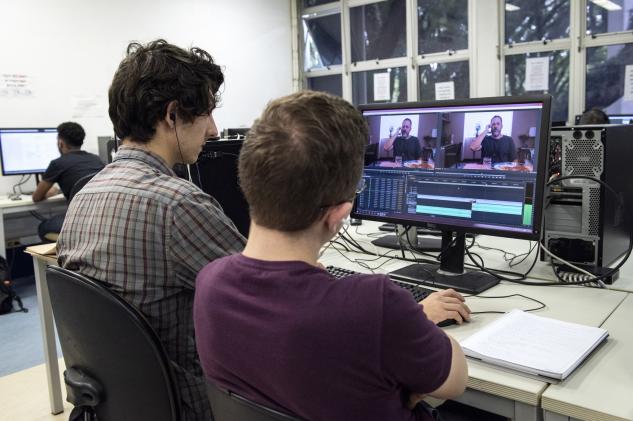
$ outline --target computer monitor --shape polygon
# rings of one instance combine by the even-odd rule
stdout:
[[[241,234],[247,237],[250,225],[249,207],[239,185],[237,169],[238,159],[243,140],[220,140],[206,142],[196,164],[191,166],[191,174],[193,182],[204,191],[216,199],[222,207],[225,213],[234,223]]]
[[[366,164],[363,171],[366,187],[356,198],[351,217],[413,226],[428,225],[442,230],[442,248],[439,265],[412,265],[394,272],[391,276],[442,287],[452,287],[464,292],[477,293],[497,283],[497,278],[483,272],[464,272],[465,233],[476,233],[531,240],[540,238],[547,149],[550,129],[551,95],[542,96],[482,98],[430,102],[364,105],[359,107],[369,126],[369,144],[379,144],[379,158]],[[435,153],[417,156],[393,157],[393,150],[423,150],[432,132],[444,141],[435,145]],[[391,140],[405,119],[411,121],[410,134]],[[402,147],[406,142],[420,142],[420,148]],[[485,131],[493,119],[497,128],[492,134]]]
[[[238,139],[244,139],[250,128],[247,128],[243,127],[241,128],[225,128],[222,133],[222,138],[231,140]]]
[[[610,124],[633,124],[633,113],[631,114],[612,114],[608,115]]]
[[[54,128],[0,128],[0,159],[2,167],[2,172],[3,176],[14,175],[39,174],[44,173],[50,162],[60,156],[57,139],[57,130]]]

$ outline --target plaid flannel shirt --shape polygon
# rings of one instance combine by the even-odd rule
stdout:
[[[210,420],[211,416],[202,372],[196,350],[192,314],[195,280],[197,273],[211,260],[241,251],[245,241],[217,202],[190,182],[177,177],[161,158],[145,150],[124,146],[119,151],[114,161],[94,177],[74,198],[70,204],[58,242],[59,265],[103,282],[142,312],[160,337],[170,359],[180,388],[184,420]]]

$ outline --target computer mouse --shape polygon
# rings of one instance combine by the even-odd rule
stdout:
[[[457,324],[457,321],[454,319],[446,319],[442,321],[436,324],[440,327],[445,327]],[[464,320],[464,323],[469,323],[469,320]]]
[[[438,323],[437,324],[438,327],[445,327],[453,325],[457,323],[455,319],[446,319],[442,321],[441,321]]]

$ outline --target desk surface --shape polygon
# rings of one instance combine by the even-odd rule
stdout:
[[[629,294],[625,300],[614,312],[603,325],[610,335],[608,341],[563,383],[550,386],[542,396],[542,405],[545,410],[584,420],[633,420],[633,365],[630,361],[633,357],[633,337],[631,326],[633,319],[633,295]]]
[[[0,209],[18,207],[22,206],[41,205],[53,203],[65,203],[65,198],[61,193],[47,199],[43,201],[37,202],[33,202],[31,195],[21,195],[19,200],[15,200],[9,199],[7,195],[0,196]]]
[[[547,317],[593,326],[601,326],[627,296],[625,292],[602,289],[571,286],[526,286],[504,282],[484,292],[481,296],[500,296],[518,293],[545,303],[547,307],[534,313]],[[478,362],[468,360],[469,374],[468,387],[495,395],[537,406],[543,393],[547,387],[548,383],[515,374]],[[472,311],[508,311],[514,308],[529,309],[539,305],[522,297],[506,299],[490,299],[475,297],[467,297],[467,303]],[[372,257],[358,253],[344,252],[345,256],[332,248],[328,248],[320,259],[323,264],[344,267],[360,272],[370,271],[348,259],[372,259]],[[454,325],[444,329],[459,341],[464,339],[500,316],[499,314],[476,314],[471,322],[460,326]],[[392,259],[374,271],[378,273],[386,273],[411,263]],[[487,259],[489,253],[482,253],[488,267],[509,268],[499,252],[497,258]],[[369,250],[377,250],[374,246],[369,244],[370,238],[354,233],[353,237]],[[358,233],[371,232],[371,226],[365,222]],[[382,259],[370,262],[372,268],[376,267],[386,260]],[[518,268],[520,272],[524,266],[529,267],[531,260]],[[528,251],[528,242],[522,242],[524,250]]]
[[[477,246],[490,247],[502,250],[515,254],[520,254],[528,252],[530,245],[530,241],[481,235],[476,237],[476,245],[472,250],[484,258],[486,267],[497,269],[501,269],[521,272],[525,272],[532,263],[538,252],[536,250],[521,264],[513,268],[510,267],[504,257],[502,252],[497,250],[486,250]],[[633,292],[633,255],[623,266],[620,270],[619,279],[612,285],[608,285],[608,288],[621,291]],[[378,227],[380,223],[369,221],[363,221],[363,225],[349,230],[354,236],[362,241],[368,250],[373,251],[377,248],[368,242],[373,239],[361,234],[374,234],[379,232]],[[530,274],[530,278],[547,281],[553,281],[556,279],[552,271],[552,267],[549,263],[538,260]],[[387,249],[381,249],[383,253]]]

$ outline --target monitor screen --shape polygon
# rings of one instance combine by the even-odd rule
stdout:
[[[481,233],[525,239],[538,239],[540,235],[545,166],[550,119],[550,96],[518,97],[484,98],[424,103],[405,103],[360,106],[361,111],[369,126],[370,135],[368,141],[368,150],[378,150],[370,159],[366,159],[363,175],[366,188],[356,199],[352,213],[353,218],[376,220],[406,225],[433,225],[444,231]]]
[[[613,114],[608,116],[609,118],[609,123],[612,124],[633,124],[633,114],[624,115],[624,114]]]
[[[55,128],[34,128],[30,129],[0,129],[0,154],[3,176],[12,175],[35,174],[44,173],[50,162],[60,156],[57,140],[57,132]]]

